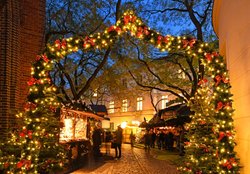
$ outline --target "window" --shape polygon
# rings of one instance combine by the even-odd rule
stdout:
[[[110,101],[109,104],[109,113],[114,113],[115,112],[114,107],[114,101]]]
[[[166,104],[168,101],[168,96],[162,96],[162,102],[161,100],[162,105],[162,109],[166,108]]]
[[[128,103],[127,99],[123,99],[125,100],[122,100],[122,112],[127,112],[128,110]]]
[[[142,109],[142,97],[138,97],[137,100],[137,111],[143,110]]]

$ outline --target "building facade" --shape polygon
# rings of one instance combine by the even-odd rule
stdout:
[[[236,140],[237,144],[236,149],[240,158],[241,164],[243,168],[241,169],[241,173],[246,174],[250,173],[250,114],[249,110],[250,100],[250,85],[249,81],[250,79],[249,75],[250,67],[250,20],[249,16],[250,2],[249,0],[234,1],[222,0],[215,0],[213,10],[213,21],[214,29],[218,36],[219,40],[220,53],[226,57],[226,60],[229,71],[230,79],[232,87],[233,99],[234,101],[233,106],[235,109],[235,113],[234,118],[236,130]]]
[[[142,122],[146,120],[147,122],[152,119],[156,112],[162,109],[166,108],[166,103],[171,100],[172,100],[176,97],[173,96],[168,93],[161,92],[154,90],[151,94],[151,96],[149,92],[143,92],[137,95],[129,96],[125,96],[122,98],[114,100],[111,97],[105,104],[108,109],[108,115],[110,119],[111,130],[112,129],[116,129],[117,126],[120,125],[124,128],[128,127],[129,128],[130,128],[126,134],[130,134],[133,127],[138,127]]]
[[[20,1],[14,0],[2,0],[0,3],[0,133],[4,135],[7,131],[7,128],[11,127],[15,119],[15,114],[18,110],[22,109],[28,92],[27,83],[30,77],[31,67],[32,62],[35,60],[36,56],[44,46],[44,40],[43,40],[45,25],[45,0],[24,0]]]

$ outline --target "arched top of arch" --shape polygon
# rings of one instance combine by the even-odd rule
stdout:
[[[121,37],[125,33],[129,33],[133,37],[135,37],[145,42],[153,45],[161,51],[174,52],[182,52],[191,57],[195,57],[199,58],[205,67],[208,67],[207,72],[211,73],[212,78],[219,76],[218,78],[224,78],[224,74],[219,73],[226,70],[223,58],[210,47],[208,43],[204,43],[193,38],[189,37],[176,37],[169,35],[164,36],[158,32],[151,29],[138,17],[131,11],[129,11],[124,13],[120,19],[116,23],[116,24],[107,28],[101,33],[96,33],[86,37],[78,36],[56,40],[53,44],[48,44],[44,52],[36,57],[36,61],[33,65],[31,74],[32,76],[28,83],[30,92],[28,96],[28,102],[29,100],[28,108],[31,105],[37,105],[47,103],[52,107],[56,107],[60,105],[57,101],[55,97],[49,99],[45,96],[52,92],[53,94],[56,90],[56,88],[51,82],[49,76],[49,72],[52,68],[55,61],[58,61],[67,55],[81,50],[86,51],[98,49],[106,49],[111,46],[116,42],[117,38]],[[200,84],[205,80],[201,79]]]
[[[68,54],[79,50],[90,51],[88,50],[102,49],[106,49],[111,46],[116,42],[117,38],[121,37],[125,33],[130,33],[131,36],[139,39],[145,42],[153,45],[161,51],[173,52],[178,51],[184,51],[188,54],[192,56],[204,56],[205,54],[210,52],[209,49],[208,44],[198,41],[194,38],[188,37],[177,37],[169,35],[164,36],[158,32],[151,29],[138,17],[131,11],[129,11],[124,13],[120,19],[116,23],[116,24],[105,29],[104,32],[92,34],[86,37],[78,36],[68,38],[64,39],[60,39],[56,40],[53,44],[49,45],[47,51],[46,49],[46,54],[49,54],[49,59],[58,59],[62,58]]]

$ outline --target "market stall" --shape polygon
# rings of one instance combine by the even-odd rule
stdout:
[[[92,147],[91,146],[91,133],[93,129],[93,125],[100,121],[104,119],[104,118],[90,112],[75,110],[63,108],[62,110],[61,108],[60,121],[60,134],[59,143],[64,144],[68,151],[69,167],[72,171],[88,163],[89,159],[91,156]]]

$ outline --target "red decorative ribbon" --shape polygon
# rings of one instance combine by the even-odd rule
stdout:
[[[29,138],[32,139],[32,131],[31,130],[23,129],[24,130],[20,132],[19,135],[19,136],[23,138],[24,138],[27,134]]]
[[[93,39],[88,37],[87,35],[84,40],[83,48],[84,47],[85,48],[88,43],[92,46],[96,45],[95,44]]]
[[[16,166],[18,167],[16,168],[20,168],[24,166],[25,166],[27,170],[28,169],[29,171],[31,164],[31,160],[22,159],[22,160],[18,162]]]
[[[225,136],[230,137],[232,136],[232,133],[228,131],[225,132],[227,133],[223,132],[219,132],[218,142],[219,141],[221,141]]]
[[[225,132],[219,132],[218,142],[219,141],[220,141],[226,136]]]
[[[30,87],[31,86],[35,84],[41,84],[41,81],[37,79],[32,77],[27,83]]]
[[[161,44],[163,38],[164,37],[160,35],[160,36],[157,37],[157,44]]]
[[[52,112],[56,112],[56,107],[50,105],[49,108]]]
[[[201,79],[198,83],[198,85],[200,85],[204,84],[208,82],[208,80],[204,78],[205,79]]]
[[[183,41],[182,39],[183,48],[187,48],[185,47],[190,46],[192,49],[193,46],[196,42],[196,40],[194,39],[189,40],[185,39]]]
[[[219,56],[218,52],[214,52],[212,53],[205,53],[205,56],[208,61],[211,61],[213,57],[218,57]]]
[[[112,26],[108,28],[108,32],[115,31],[118,33],[122,33],[120,32],[122,31],[120,27],[119,27]]]
[[[138,27],[137,32],[136,36],[137,34],[137,37],[141,37],[143,34],[148,35],[150,34],[147,27],[146,26],[144,27]]]
[[[59,51],[62,47],[62,49],[65,49],[67,44],[66,40],[64,38],[61,42],[58,38],[55,42],[55,45]]]
[[[237,164],[234,158],[231,158],[228,160],[223,164],[222,163],[223,167],[225,167],[230,170],[233,166],[234,165],[236,165]]]
[[[43,59],[47,64],[49,61],[49,60],[46,54],[42,54],[44,55],[37,55],[36,58],[37,61],[41,59]]]
[[[167,44],[169,41],[169,36],[166,36],[164,37],[160,35],[157,37],[157,44],[161,44],[162,42]]]
[[[25,110],[28,111],[36,109],[36,104],[35,104],[31,102],[27,102],[24,107]]]
[[[218,74],[215,78],[215,83],[216,81],[215,86],[218,86],[219,83],[222,82],[226,84],[227,83],[229,83],[229,79],[223,76],[219,75]]]
[[[136,18],[136,16],[126,15],[125,14],[123,21],[124,19],[124,23],[125,25],[129,23],[129,22],[133,22],[131,23],[135,22]]]
[[[220,101],[220,102],[217,103],[216,111],[218,111],[222,109],[227,107],[231,107],[231,103],[229,102],[224,103]]]

